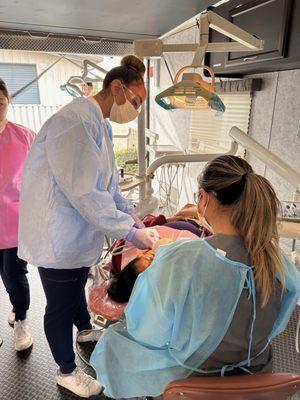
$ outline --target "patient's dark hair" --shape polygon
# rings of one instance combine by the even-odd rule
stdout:
[[[134,285],[139,273],[136,268],[135,263],[139,258],[136,258],[129,263],[128,263],[126,267],[119,273],[117,277],[113,279],[107,291],[110,298],[115,301],[119,303],[124,303],[128,302]]]

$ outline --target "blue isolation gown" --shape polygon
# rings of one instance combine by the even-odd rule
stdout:
[[[108,328],[100,339],[92,354],[91,363],[97,373],[98,380],[103,384],[105,395],[115,398],[125,398],[139,396],[157,396],[162,394],[168,383],[176,379],[183,379],[195,371],[202,372],[198,368],[207,360],[221,342],[232,320],[239,298],[244,287],[249,288],[249,293],[255,306],[255,287],[253,273],[251,267],[227,259],[204,240],[191,239],[177,242],[160,248],[151,266],[139,276],[126,309],[126,323],[118,323]],[[284,259],[286,271],[286,291],[281,304],[280,314],[269,337],[270,340],[284,329],[300,295],[300,273]],[[241,360],[240,366],[246,366],[250,360]]]
[[[36,266],[64,269],[89,267],[97,263],[101,254],[105,234],[116,239],[124,238],[135,222],[128,213],[134,208],[121,195],[113,148],[111,125],[103,118],[100,108],[87,99],[81,98],[74,100],[55,114],[44,124],[32,146],[25,165],[21,194],[19,229],[19,243],[18,256]]]

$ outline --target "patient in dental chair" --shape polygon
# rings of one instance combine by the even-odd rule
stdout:
[[[153,249],[145,251],[130,261],[118,274],[111,282],[108,288],[107,293],[112,300],[119,303],[124,303],[128,302],[133,288],[138,275],[147,269],[151,264],[155,256],[156,251],[158,247],[172,243],[179,239],[175,235],[170,237],[163,237],[155,243]],[[199,229],[196,230],[194,225],[187,222],[177,222],[167,223],[164,227],[171,228],[176,231],[187,232],[190,234],[180,236],[182,238],[195,238],[200,237],[202,231]],[[161,229],[162,227],[157,228]]]
[[[107,291],[111,299],[119,303],[124,303],[128,302],[134,285],[137,278],[140,273],[150,266],[155,254],[154,250],[150,250],[137,257],[127,264],[127,266],[121,271],[117,277],[113,279]],[[160,242],[164,239],[157,241]],[[172,241],[168,242],[171,243]]]

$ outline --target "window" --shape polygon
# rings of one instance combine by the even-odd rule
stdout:
[[[6,84],[10,95],[11,95],[37,77],[37,70],[35,64],[20,64],[0,63],[0,77]],[[12,103],[17,104],[40,104],[40,98],[38,84],[38,80],[32,84],[25,90],[19,94],[16,98],[12,100]]]
[[[191,110],[191,118],[189,144],[189,149],[191,152],[204,153],[216,153],[225,152],[229,150],[232,141],[229,136],[229,132],[232,127],[237,126],[247,134],[248,130],[251,107],[251,92],[245,92],[243,93],[229,93],[221,94],[220,96],[226,107],[226,111],[221,116],[217,116],[215,112],[210,110],[204,111]]]

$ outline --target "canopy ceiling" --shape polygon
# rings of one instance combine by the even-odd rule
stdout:
[[[47,32],[59,34],[66,34],[92,36],[118,40],[132,41],[138,38],[148,38],[157,37],[167,32],[215,3],[218,0],[50,0],[0,0],[0,30],[15,30]]]

